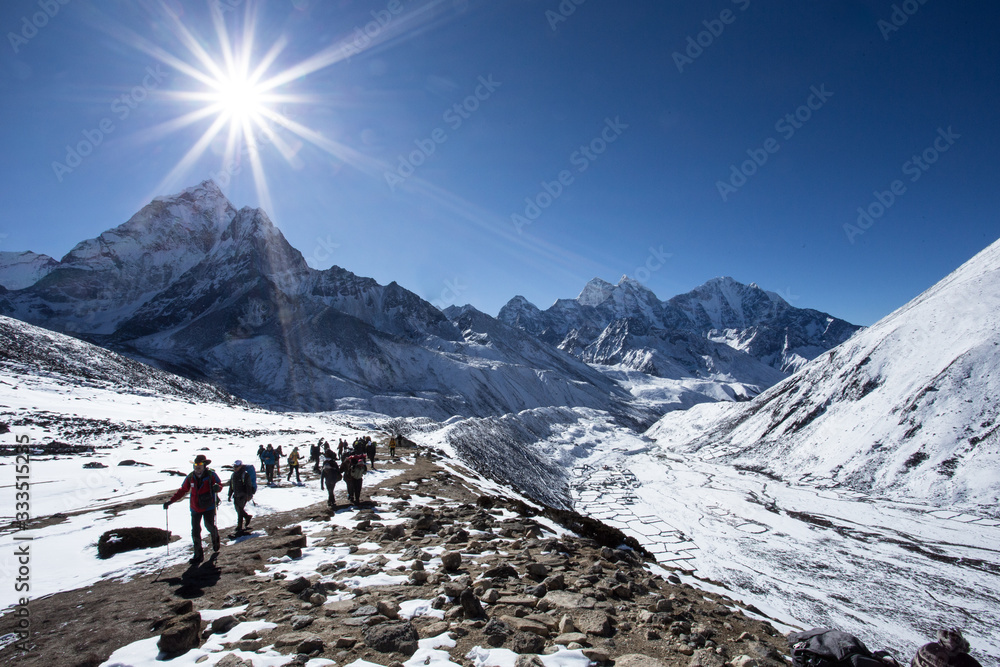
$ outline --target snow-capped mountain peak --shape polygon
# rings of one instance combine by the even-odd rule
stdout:
[[[602,279],[595,277],[586,284],[576,299],[577,303],[586,306],[597,306],[604,302],[611,294],[616,286]]]

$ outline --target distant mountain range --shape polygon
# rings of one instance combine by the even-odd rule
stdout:
[[[817,311],[793,308],[777,295],[724,277],[664,302],[636,281],[624,277],[616,286],[595,278],[575,300],[560,300],[544,312],[517,296],[494,318],[468,306],[442,311],[394,282],[384,286],[336,266],[321,272],[310,267],[260,209],[235,209],[211,180],[173,196],[157,198],[122,225],[77,245],[60,261],[33,253],[0,253],[0,314],[75,336],[195,380],[208,381],[233,394],[270,407],[305,410],[362,409],[403,416],[489,416],[548,406],[586,407],[605,410],[636,423],[651,423],[658,407],[640,404],[615,377],[621,370],[674,379],[689,378],[736,387],[719,395],[747,399],[777,382],[810,359],[845,340],[859,328]],[[713,399],[701,394],[689,403]]]
[[[749,403],[699,406],[690,411],[668,414],[646,433],[673,453],[693,453],[744,468],[816,485],[846,486],[869,495],[885,495],[932,500],[945,506],[951,503],[978,504],[994,515],[1000,498],[1000,310],[1000,240],[909,303],[817,359]]]

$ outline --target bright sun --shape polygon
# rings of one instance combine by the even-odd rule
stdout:
[[[267,96],[262,88],[243,76],[235,76],[217,81],[211,94],[211,101],[218,105],[219,110],[228,120],[239,123],[249,120],[259,120],[266,108]]]

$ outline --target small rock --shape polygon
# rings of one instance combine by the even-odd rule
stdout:
[[[285,584],[285,590],[294,594],[300,593],[311,586],[311,582],[304,577],[300,576],[290,581]]]
[[[583,648],[582,651],[585,656],[593,662],[602,663],[606,663],[610,661],[610,655],[606,650],[597,648]]]
[[[545,639],[538,635],[529,632],[515,631],[508,640],[507,646],[512,652],[520,654],[533,653],[537,654],[543,650],[545,646]]]
[[[494,604],[501,598],[501,594],[498,590],[494,588],[489,588],[482,596],[482,601],[488,604]]]
[[[611,637],[613,629],[610,617],[602,611],[596,610],[579,610],[572,613],[573,620],[576,627],[579,631],[591,635],[595,635],[603,637]]]
[[[293,630],[300,630],[312,624],[314,619],[311,616],[303,615],[292,616],[290,620],[290,624]]]
[[[575,632],[569,632],[567,633],[562,633],[556,636],[552,641],[556,644],[568,645],[574,643],[584,646],[589,644],[586,634]]]
[[[385,623],[366,628],[363,632],[364,641],[367,646],[381,653],[402,653],[410,657],[417,649],[419,637],[413,625],[408,621],[403,622]]]
[[[493,618],[483,627],[483,633],[487,644],[494,647],[499,647],[503,645],[510,636],[514,633],[514,629],[502,620],[498,618]]]
[[[545,667],[545,665],[539,657],[538,655],[528,654],[522,654],[517,657],[514,664],[514,667]]]
[[[615,658],[615,667],[664,667],[664,663],[659,659],[642,654],[637,654],[628,654]]]
[[[442,554],[441,558],[443,567],[448,571],[455,571],[460,567],[462,560],[461,553],[454,551],[449,551]]]
[[[341,636],[336,639],[334,645],[335,648],[344,649],[349,649],[354,647],[357,643],[358,639],[354,637],[345,636]]]
[[[311,636],[301,642],[297,647],[297,652],[301,654],[309,654],[315,651],[322,651],[324,647],[324,641],[319,636]]]
[[[199,645],[199,637],[201,629],[201,617],[199,612],[192,612],[171,619],[163,630],[157,644],[158,650],[167,656],[178,656]]]
[[[224,634],[230,630],[238,624],[238,620],[232,615],[227,615],[215,619],[210,624],[208,629],[211,634]]]
[[[528,575],[538,580],[541,580],[548,576],[549,568],[544,564],[536,562],[533,562],[528,564],[526,568]]]
[[[466,589],[461,593],[460,600],[461,606],[465,613],[466,618],[473,619],[487,617],[480,602],[476,597],[470,587]]]
[[[712,649],[699,649],[693,652],[693,655],[687,667],[724,667],[726,661]]]
[[[759,667],[760,664],[758,660],[748,655],[740,655],[730,661],[733,667]]]
[[[376,604],[377,611],[380,614],[391,620],[398,620],[400,608],[398,604],[393,601],[379,600]]]

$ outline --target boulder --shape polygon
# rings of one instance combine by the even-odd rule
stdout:
[[[176,617],[167,622],[157,643],[157,647],[161,653],[168,657],[176,657],[199,645],[199,637],[201,629],[201,617],[199,612],[191,612],[180,616]]]
[[[367,646],[381,653],[400,653],[410,656],[417,650],[419,637],[416,630],[408,620],[403,622],[385,623],[365,628],[363,632],[364,641]]]
[[[486,618],[485,612],[478,598],[476,597],[471,588],[467,588],[461,593],[460,600],[461,605],[466,617],[470,619]]]
[[[155,547],[167,545],[170,541],[171,534],[165,530],[157,528],[137,527],[133,528],[120,528],[107,531],[101,535],[98,541],[98,557],[104,559],[109,558],[116,554],[128,551]]]
[[[575,625],[578,631],[591,635],[606,637],[612,636],[613,629],[610,617],[604,612],[597,610],[590,610],[582,609],[573,612],[572,617]]]
[[[494,647],[501,647],[506,641],[515,631],[512,627],[502,620],[498,618],[493,618],[483,627],[483,633],[487,644]]]
[[[442,564],[445,570],[450,571],[455,571],[460,567],[462,560],[461,553],[454,551],[449,551],[442,554]]]
[[[545,648],[545,639],[533,633],[521,631],[515,631],[507,641],[506,647],[515,653],[520,654],[534,653],[535,654],[539,653]]]

